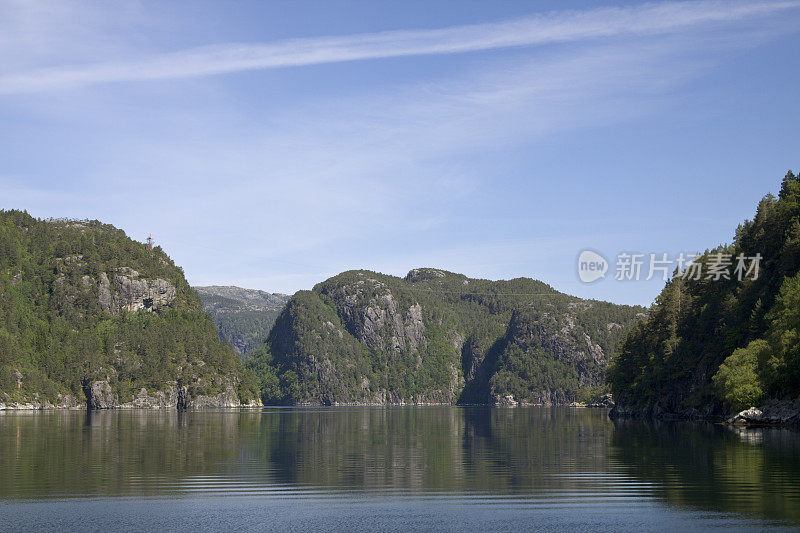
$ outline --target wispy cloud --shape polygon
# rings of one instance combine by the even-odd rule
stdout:
[[[431,265],[488,277],[536,275],[570,292],[575,250],[589,244],[606,251],[638,234],[650,244],[671,206],[647,197],[647,181],[618,194],[602,168],[589,170],[603,186],[572,187],[546,161],[540,164],[541,146],[633,124],[652,126],[648,118],[703,116],[714,110],[694,105],[697,84],[743,49],[750,49],[797,30],[797,1],[672,3],[552,14],[506,22],[433,30],[396,32],[195,49],[130,61],[63,68],[68,62],[139,57],[159,47],[156,38],[144,46],[133,31],[117,31],[110,47],[97,46],[107,35],[102,13],[88,26],[93,36],[74,50],[65,36],[42,30],[38,9],[25,42],[40,42],[40,54],[24,57],[27,46],[4,47],[9,37],[0,14],[0,71],[0,94],[27,93],[23,98],[0,98],[0,110],[24,120],[7,123],[0,180],[0,207],[26,207],[39,216],[95,217],[113,223],[139,239],[152,232],[196,284],[239,284],[290,293],[347,268],[371,268],[399,274],[414,266]],[[274,100],[210,78],[146,88],[121,84],[78,91],[59,90],[116,81],[193,77],[242,70],[420,54],[449,53],[561,42],[571,43],[455,62],[457,68],[413,78],[383,79],[377,87],[359,79],[339,91],[326,91],[323,70],[305,73],[322,88]],[[714,101],[737,95],[735,86],[730,93],[715,87]],[[683,218],[689,236],[702,234]],[[643,302],[631,285],[629,301]],[[188,32],[181,42],[197,42],[198,36]],[[572,150],[569,158],[596,158]],[[14,153],[24,142],[31,145],[25,154]],[[689,197],[685,213],[698,210]],[[62,68],[35,71],[46,64]]]
[[[137,60],[42,69],[0,76],[0,95],[67,88],[113,82],[158,80],[215,75],[240,71],[289,67],[359,60],[435,54],[450,54],[513,47],[572,42],[605,37],[664,34],[699,25],[744,20],[800,7],[798,0],[760,2],[736,1],[673,2],[621,8],[602,8],[585,11],[560,12],[500,22],[426,30],[392,31],[345,36],[296,39],[260,44],[226,44],[196,48],[149,57]]]
[[[421,264],[438,264],[462,271],[478,256],[496,264],[501,254],[485,254],[494,235],[505,233],[501,214],[486,222],[478,218],[493,197],[514,203],[513,192],[499,179],[481,180],[481,172],[470,167],[473,155],[563,132],[639,118],[663,107],[665,96],[715,62],[716,52],[740,45],[741,33],[697,39],[628,40],[624,43],[540,54],[534,59],[504,61],[452,78],[398,87],[385,93],[326,98],[253,117],[253,122],[230,124],[221,119],[201,126],[178,110],[159,110],[147,136],[133,135],[93,160],[96,181],[111,189],[98,191],[126,228],[157,220],[168,249],[186,265],[203,265],[189,270],[200,274],[203,283],[220,282],[235,271],[248,280],[275,273],[274,281],[258,285],[273,290],[293,290],[307,285],[288,285],[287,268],[299,275],[375,265],[394,265],[395,261],[383,260],[376,239],[392,242],[410,256],[432,258],[393,268],[392,273]],[[441,233],[457,244],[485,239],[467,249],[471,253],[449,257],[439,253]],[[114,192],[120,187],[138,187],[153,191],[146,203],[131,211],[128,196]],[[549,197],[529,196],[524,206],[544,219],[555,217]],[[226,243],[210,251],[204,244],[207,240]],[[749,32],[745,41],[755,46],[757,33]],[[704,51],[688,60],[684,56],[698,47]],[[525,258],[531,265],[535,248],[530,246]],[[215,213],[215,217],[198,219],[199,213]],[[244,265],[255,265],[250,273]]]

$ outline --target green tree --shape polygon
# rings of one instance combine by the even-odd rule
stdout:
[[[762,257],[757,275],[733,276],[727,280],[691,279],[681,280],[679,299],[675,298],[675,281],[667,284],[644,322],[631,330],[622,344],[619,355],[609,368],[608,380],[618,406],[646,410],[653,408],[679,415],[710,414],[723,415],[731,409],[754,404],[769,397],[778,398],[800,395],[800,181],[790,170],[783,179],[778,199],[768,194],[759,203],[754,218],[738,225],[733,244],[708,250],[696,260],[701,266],[707,264],[715,252],[729,254],[734,260],[738,257]]]
[[[798,188],[798,177],[794,175],[790,169],[786,174],[782,181],[779,196],[779,198],[783,199],[787,198],[791,195],[796,194],[800,191]]]
[[[767,358],[771,348],[765,340],[760,339],[750,343],[747,347],[735,350],[732,355],[725,359],[713,377],[713,382],[719,392],[721,398],[735,410],[739,410],[756,405],[763,399],[764,391],[758,371],[759,361]]]

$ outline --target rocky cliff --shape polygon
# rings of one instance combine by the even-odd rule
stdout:
[[[183,273],[159,247],[152,248],[129,239],[122,231],[96,221],[38,220],[20,211],[0,211],[0,408],[87,406],[91,408],[136,407],[197,407],[205,405],[229,405],[254,398],[253,377],[243,367],[236,354],[219,340],[215,327],[202,310],[199,298],[186,282]]]
[[[556,405],[588,400],[603,394],[603,371],[622,333],[645,311],[641,308],[584,300],[559,293],[544,283],[524,278],[508,281],[480,280],[436,269],[414,269],[403,279],[367,271],[348,271],[318,285],[311,291],[301,291],[290,298],[271,331],[265,347],[253,354],[247,364],[260,376],[263,400],[274,403],[311,404],[427,404],[474,403],[503,405],[534,404]]]

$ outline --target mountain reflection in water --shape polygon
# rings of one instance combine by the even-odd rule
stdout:
[[[460,518],[498,530],[510,524],[543,526],[561,524],[619,528],[725,525],[757,527],[800,524],[800,432],[789,429],[748,429],[689,423],[611,422],[602,409],[558,408],[402,407],[392,408],[278,408],[255,411],[188,412],[131,411],[83,412],[0,412],[0,511],[12,526],[69,527],[71,512],[84,521],[95,512],[109,528],[127,529],[113,516],[141,517],[136,505],[147,503],[153,521],[161,510],[181,523],[211,513],[236,518],[244,529],[266,527],[259,513],[275,512],[270,525],[294,518],[296,525],[331,528],[338,518],[354,529],[375,527],[374,516],[397,517],[384,523],[385,528],[456,526]]]

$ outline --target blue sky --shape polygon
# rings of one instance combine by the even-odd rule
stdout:
[[[0,1],[0,207],[26,209],[35,216],[98,219],[116,225],[140,241],[150,233],[181,266],[192,284],[231,284],[285,293],[308,287],[340,271],[360,267],[402,276],[413,267],[432,266],[489,279],[536,277],[571,295],[648,305],[664,284],[660,281],[579,283],[575,263],[581,249],[597,249],[612,261],[620,251],[690,253],[730,241],[737,224],[752,215],[759,197],[776,190],[785,171],[800,165],[800,1],[728,2],[380,2],[32,2]]]

